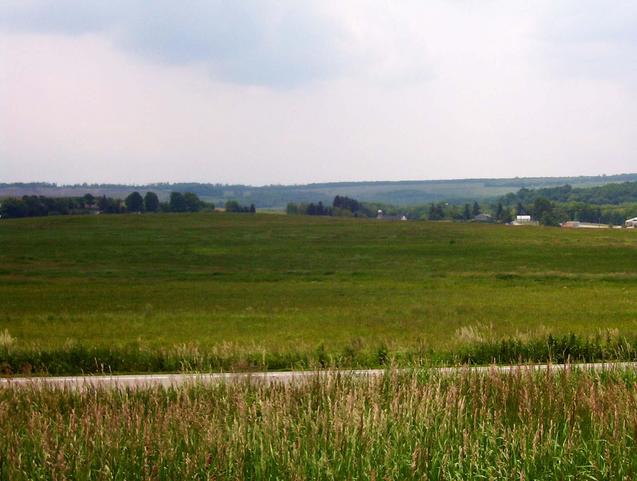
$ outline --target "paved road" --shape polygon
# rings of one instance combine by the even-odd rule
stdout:
[[[316,377],[337,373],[359,377],[372,377],[384,375],[386,371],[381,369],[370,369],[366,370],[308,371],[237,373],[175,374],[105,375],[51,377],[26,377],[0,378],[0,388],[7,387],[43,387],[75,389],[92,387],[99,388],[135,388],[159,386],[168,387],[191,383],[208,383],[248,381],[258,383],[275,384],[307,381]],[[554,364],[507,366],[455,367],[434,368],[431,370],[444,374],[452,374],[466,370],[483,373],[494,371],[499,372],[509,372],[513,370],[532,370],[536,371],[574,369],[599,371],[614,369],[628,370],[637,368],[637,362],[624,362],[620,363]]]

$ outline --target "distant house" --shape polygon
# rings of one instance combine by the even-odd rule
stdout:
[[[493,217],[491,215],[483,213],[482,213],[475,216],[474,216],[473,220],[477,222],[491,222],[493,221]]]
[[[628,219],[625,221],[624,226],[627,228],[637,228],[637,217],[633,217],[635,218]]]
[[[379,209],[377,213],[377,217],[376,218],[380,220],[392,221],[399,220],[408,220],[406,216],[388,215],[386,215],[383,211]]]
[[[579,228],[581,223],[578,221],[567,221],[562,223],[559,225],[563,228]]]
[[[515,220],[510,223],[509,225],[517,226],[532,225],[539,225],[539,222],[532,220],[531,216],[529,215],[517,215]]]
[[[600,229],[607,229],[611,227],[607,224],[591,223],[576,221],[568,221],[560,224],[562,228],[567,228]]]

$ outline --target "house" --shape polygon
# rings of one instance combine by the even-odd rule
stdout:
[[[473,220],[477,222],[491,222],[493,221],[493,217],[491,215],[483,213],[482,213],[475,216],[474,216]]]
[[[404,220],[404,221],[408,220],[406,216],[404,214],[402,217],[397,215],[386,215],[380,208],[377,213],[377,217],[376,218],[380,220],[392,221],[399,220]]]
[[[567,221],[560,224],[560,227],[565,228],[579,228],[581,223],[578,221]]]
[[[540,224],[536,221],[532,220],[532,219],[530,215],[517,215],[515,220],[508,225],[512,225],[517,226],[526,225],[538,225]]]
[[[635,218],[628,219],[625,221],[624,226],[627,228],[637,228],[637,217],[633,217]]]
[[[598,229],[607,229],[612,227],[607,224],[591,223],[576,221],[568,221],[559,225],[563,228],[577,228]]]

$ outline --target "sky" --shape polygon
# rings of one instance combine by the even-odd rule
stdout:
[[[115,183],[179,182],[240,183],[258,185],[337,181],[616,174],[637,171],[637,1],[574,0],[303,0],[0,0],[0,182]]]

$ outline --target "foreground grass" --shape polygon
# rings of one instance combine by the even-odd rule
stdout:
[[[574,371],[534,373],[525,369],[505,374],[492,372],[486,376],[465,371],[448,377],[426,372],[388,373],[382,378],[362,380],[332,373],[298,385],[223,384],[215,386],[194,385],[180,388],[126,391],[107,390],[61,391],[9,388],[0,391],[0,477],[15,480],[66,479],[156,479],[363,480],[582,479],[634,479],[637,474],[637,378],[634,372],[591,373]]]
[[[198,352],[203,356],[222,354],[235,369],[252,368],[260,357],[275,360],[266,364],[286,369],[322,357],[372,360],[385,350],[397,357],[428,353],[441,357],[477,340],[575,335],[596,336],[600,328],[631,337],[637,325],[637,308],[632,294],[637,286],[637,234],[629,231],[587,231],[425,222],[392,223],[358,219],[329,219],[264,215],[197,214],[189,215],[166,214],[19,219],[0,222],[0,331],[11,337],[11,352],[22,360],[4,370],[20,372],[55,353],[93,353],[76,363],[108,371],[115,363],[104,366],[95,352],[108,352],[111,358],[129,360],[127,370],[136,370],[135,363],[150,353]],[[180,364],[167,360],[161,370],[173,369]],[[137,361],[126,353],[141,352]]]

